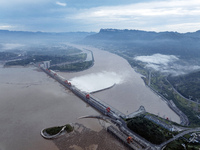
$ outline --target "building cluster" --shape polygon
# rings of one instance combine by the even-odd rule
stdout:
[[[167,124],[163,121],[160,120],[155,117],[148,115],[146,115],[145,118],[151,121],[164,128],[168,130],[169,131],[173,131],[171,132],[175,131],[174,127],[171,125]]]
[[[200,145],[200,133],[193,133],[190,135],[189,142],[195,143],[199,143]]]
[[[42,61],[44,62],[40,63],[40,67],[41,67],[45,69],[51,68],[50,67],[50,61]]]

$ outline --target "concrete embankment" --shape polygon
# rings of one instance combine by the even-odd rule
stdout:
[[[169,100],[164,97],[164,96],[159,93],[154,89],[150,86],[146,85],[147,86],[156,94],[162,98],[167,104],[171,110],[173,110],[180,118],[180,124],[184,126],[188,126],[189,125],[189,121],[187,116],[178,108],[176,106],[173,102],[172,100]]]
[[[131,149],[135,150],[139,150],[143,149],[145,147],[142,148],[141,145],[137,144],[138,143],[134,141],[130,143],[127,143],[127,135],[124,134],[112,126],[110,126],[107,128],[107,132],[108,132],[114,136],[119,140],[125,145]]]
[[[125,115],[122,113],[118,111],[113,108],[109,109],[109,111],[106,109],[110,106],[106,104],[97,99],[93,96],[92,95],[88,96],[88,94],[79,90],[69,82],[63,78],[62,78],[58,75],[54,71],[42,68],[41,69],[45,72],[50,76],[67,88],[72,91],[75,95],[79,97],[84,101],[104,115],[109,117],[114,120],[116,121],[112,122],[121,130],[119,130],[126,138],[129,136],[131,136],[135,142],[142,147],[144,147],[143,149],[149,148],[153,150],[155,146],[156,145],[154,145],[138,135],[137,135],[134,133],[129,129],[127,127],[123,119],[121,118],[125,118]],[[117,138],[122,138],[120,134],[117,133],[116,136],[120,136]]]
[[[107,90],[112,88],[117,84],[113,84],[112,86],[102,89],[95,91],[89,93],[93,94],[99,92],[101,92],[105,90]]]

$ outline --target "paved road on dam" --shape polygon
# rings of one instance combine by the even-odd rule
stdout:
[[[200,131],[200,128],[198,128],[187,130],[175,136],[171,139],[159,145],[155,145],[151,143],[142,137],[141,137],[130,130],[127,126],[124,120],[125,119],[131,115],[135,114],[140,113],[143,111],[145,111],[146,110],[142,107],[136,112],[129,115],[126,115],[107,104],[96,98],[91,94],[89,94],[85,92],[83,92],[70,83],[70,82],[63,77],[57,74],[55,71],[42,68],[39,69],[41,69],[51,77],[57,81],[65,87],[72,91],[74,94],[80,98],[85,102],[97,110],[105,116],[97,117],[99,116],[91,116],[89,117],[95,118],[95,117],[99,119],[107,119],[111,120],[111,122],[115,124],[123,134],[124,137],[124,135],[128,137],[129,136],[131,136],[135,142],[137,142],[140,146],[140,148],[136,148],[135,145],[133,145],[129,144],[129,147],[133,149],[141,149],[141,146],[143,150],[144,149],[154,150],[161,149],[166,145],[171,142],[177,139],[182,136],[191,132],[195,132]],[[118,135],[118,136],[122,136],[123,135]]]
[[[154,114],[164,118],[168,118],[172,121],[180,123],[180,117],[172,110],[168,106],[158,95],[154,93],[146,86],[141,78],[141,75],[135,72],[128,62],[123,58],[115,54],[99,49],[92,47],[80,45],[71,45],[80,49],[87,49],[92,51],[94,55],[94,65],[89,69],[83,71],[77,72],[69,72],[71,73],[63,72],[58,73],[67,79],[70,79],[71,83],[80,89],[80,90],[88,92],[95,91],[99,89],[111,86],[115,83],[116,85],[112,88],[110,90],[106,90],[92,94],[96,97],[107,103],[126,115],[132,112],[137,110],[140,106],[144,106],[147,111]]]
[[[41,69],[51,77],[53,78],[65,87],[72,91],[73,93],[91,106],[97,110],[104,115],[109,117],[114,124],[118,127],[120,131],[126,135],[127,137],[130,136],[132,137],[134,141],[138,142],[144,149],[152,149],[152,150],[156,149],[156,146],[138,135],[134,133],[127,127],[125,121],[122,119],[127,117],[122,113],[110,106],[102,102],[98,99],[97,99],[93,96],[92,95],[81,91],[64,78],[62,77],[52,70],[41,68]]]

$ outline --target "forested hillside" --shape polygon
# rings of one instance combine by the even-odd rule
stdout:
[[[194,72],[189,74],[173,77],[174,76],[168,77],[168,79],[177,91],[181,93],[184,97],[191,99],[195,101],[199,100],[200,102],[200,71],[196,72]]]

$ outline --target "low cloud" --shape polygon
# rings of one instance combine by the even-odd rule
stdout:
[[[167,55],[157,54],[153,54],[155,55],[147,56],[139,56],[135,57],[135,60],[137,60],[150,64],[154,64],[165,65],[165,66],[172,62],[178,61],[179,59],[179,58],[173,55]]]
[[[21,48],[25,46],[25,45],[13,43],[5,43],[7,44],[2,44],[2,50],[10,50],[18,48]]]
[[[157,71],[164,73],[175,75],[187,74],[187,73],[200,69],[200,66],[191,64],[192,63],[188,63],[178,58],[177,56],[173,55],[153,54],[155,55],[147,56],[138,56],[134,58],[135,60],[140,61],[146,64],[145,67]]]

